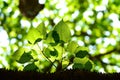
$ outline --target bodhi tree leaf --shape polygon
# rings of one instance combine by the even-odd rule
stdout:
[[[49,43],[55,43],[55,41],[53,37],[53,32],[52,31],[48,33],[47,36],[46,42]]]
[[[78,63],[85,64],[89,59],[87,57],[81,58],[76,58],[78,57],[74,58],[73,63]]]
[[[81,50],[76,53],[76,57],[83,58],[87,55],[88,55],[88,52],[87,51],[83,51]]]
[[[19,60],[22,54],[23,54],[25,50],[26,49],[21,47],[16,51],[15,52],[12,56],[12,59],[17,60]]]
[[[26,65],[23,70],[24,71],[35,71],[39,68],[33,63],[29,63],[31,64]]]
[[[80,63],[74,63],[72,67],[74,69],[84,69],[84,65]]]
[[[56,31],[57,32],[59,36],[61,41],[68,42],[69,38],[70,40],[71,34],[69,28],[63,21],[62,19],[55,27],[53,31]]]
[[[34,44],[37,39],[40,38],[40,35],[39,31],[35,28],[31,28],[28,33],[27,36],[27,40],[32,44]]]
[[[57,32],[55,31],[53,31],[52,34],[53,40],[54,38],[55,43],[59,43],[60,39],[60,38]]]
[[[56,56],[57,58],[58,54],[58,53],[56,49],[53,50],[55,51],[50,51],[50,53],[52,56]]]
[[[24,63],[28,62],[32,59],[34,58],[31,56],[31,52],[26,53],[24,52],[18,61],[20,63]]]
[[[40,34],[40,38],[45,39],[46,37],[46,28],[44,24],[45,23],[42,23],[38,25],[36,29],[38,30]]]
[[[39,41],[45,38],[46,34],[46,29],[43,23],[42,23],[36,28],[31,28],[28,32],[27,36],[27,40],[31,43],[34,44]]]
[[[79,45],[75,42],[73,41],[69,43],[67,47],[67,48],[70,53],[74,53],[76,49],[78,46]]]
[[[91,70],[93,66],[92,62],[89,60],[85,63],[85,65],[84,66],[86,70]]]

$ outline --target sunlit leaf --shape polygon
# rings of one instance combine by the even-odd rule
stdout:
[[[33,63],[29,63],[31,64],[26,65],[23,70],[24,71],[35,71],[39,68]]]
[[[35,40],[34,44],[41,41],[43,39],[39,38],[36,40]]]
[[[50,52],[51,50],[47,48],[45,48],[43,52],[44,52],[44,55],[48,57],[49,59],[50,57]]]
[[[58,33],[61,41],[68,42],[70,40],[71,34],[69,28],[63,21],[62,19],[55,27],[54,30],[55,31]]]
[[[55,59],[61,60],[62,58],[63,53],[64,55],[65,49],[59,44],[53,47],[57,50],[58,54],[58,57]]]
[[[40,38],[45,39],[46,37],[46,28],[44,24],[45,23],[42,23],[38,25],[36,29],[38,30],[40,35],[39,34]]]
[[[38,30],[34,28],[31,28],[28,33],[27,36],[27,40],[32,44],[34,44],[36,40],[40,38],[40,34]]]
[[[25,49],[26,48],[21,48],[23,47],[19,48],[17,51],[16,50],[12,56],[13,59],[18,60],[19,60],[23,53],[24,53]]]
[[[24,63],[28,62],[32,59],[34,58],[31,56],[31,52],[26,53],[24,52],[18,61],[20,63]]]
[[[53,35],[53,32],[52,31],[48,33],[47,36],[46,42],[49,43],[55,43],[55,41],[52,35]]]
[[[76,49],[78,46],[79,45],[75,42],[73,41],[69,43],[67,48],[70,53],[74,53]]]
[[[74,58],[73,62],[75,63],[79,63],[84,64],[89,60],[87,57],[81,58],[76,58],[78,57]]]

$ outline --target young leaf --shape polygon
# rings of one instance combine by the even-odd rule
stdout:
[[[17,60],[19,60],[22,54],[23,54],[25,50],[26,49],[21,47],[16,51],[15,52],[12,56],[12,59]]]
[[[78,46],[79,45],[75,42],[73,41],[69,43],[67,47],[67,48],[70,53],[74,53],[76,49]]]
[[[70,40],[71,34],[69,28],[63,21],[62,19],[55,27],[54,30],[55,31],[57,32],[59,36],[61,41],[68,42],[69,38]]]
[[[60,38],[57,32],[55,31],[53,31],[52,34],[53,40],[54,38],[55,43],[59,43],[60,39]]]
[[[72,67],[74,69],[84,69],[84,65],[80,63],[74,63]]]
[[[74,58],[73,62],[76,63],[78,63],[85,64],[89,59],[86,57],[82,58]]]
[[[50,53],[52,56],[56,56],[57,58],[58,54],[58,53],[56,49],[53,50],[55,51],[50,51]]]
[[[46,29],[43,23],[42,23],[36,28],[31,28],[28,32],[27,36],[27,40],[31,43],[34,44],[39,41],[40,41],[46,37]]]
[[[46,41],[48,43],[55,43],[55,41],[53,37],[53,32],[52,31],[47,34],[48,35]]]
[[[26,65],[23,70],[24,71],[35,71],[39,68],[33,63]]]
[[[40,35],[39,34],[40,38],[45,39],[46,37],[46,32],[47,34],[46,29],[46,28],[44,24],[45,23],[42,23],[39,25],[38,26],[36,29],[39,31]]]
[[[88,55],[88,52],[87,51],[83,51],[81,50],[76,53],[76,57],[83,58],[87,55]]]
[[[43,39],[39,38],[36,40],[35,40],[34,44],[41,41]]]
[[[18,61],[20,63],[24,63],[28,62],[32,59],[34,58],[31,56],[31,52],[25,53],[25,51]]]
[[[45,56],[49,58],[50,58],[50,49],[46,48],[45,47],[43,51]]]
[[[27,40],[32,44],[34,44],[36,40],[40,38],[40,34],[38,30],[35,28],[31,28],[28,33],[27,36]]]
[[[85,63],[84,67],[85,65],[85,70],[91,70],[93,66],[92,62],[89,60]]]

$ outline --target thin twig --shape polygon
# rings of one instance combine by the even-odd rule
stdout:
[[[38,43],[37,44],[38,48],[39,47],[41,53],[52,65],[56,68],[57,68],[53,63],[44,53],[41,49]]]

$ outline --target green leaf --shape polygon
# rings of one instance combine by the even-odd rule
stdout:
[[[55,31],[53,31],[52,34],[53,40],[54,38],[55,43],[59,43],[60,42],[60,38],[57,32]]]
[[[84,65],[80,63],[74,63],[72,67],[74,69],[84,69]]]
[[[91,70],[93,66],[92,62],[89,60],[85,63],[84,67],[85,65],[85,70]]]
[[[79,58],[75,57],[73,61],[74,63],[78,63],[85,64],[89,59],[87,57],[81,58]]]
[[[34,58],[31,56],[31,52],[25,53],[25,51],[18,61],[20,63],[24,63],[28,62],[32,59]]]
[[[17,60],[19,60],[23,53],[24,53],[25,49],[25,48],[20,47],[17,51],[16,50],[12,56],[12,59]]]
[[[78,46],[79,45],[75,42],[73,41],[69,43],[67,47],[67,48],[70,53],[74,53],[76,49]]]
[[[56,31],[59,35],[61,41],[68,42],[69,38],[70,40],[71,34],[69,28],[63,21],[62,19],[55,27],[53,31]]]
[[[50,51],[50,53],[52,56],[56,56],[57,58],[58,54],[58,53],[56,49],[53,50],[55,51]]]
[[[48,35],[46,41],[48,43],[55,43],[55,41],[52,35],[54,33],[52,31],[47,34]]]
[[[43,23],[42,23],[36,28],[30,28],[30,30],[29,30],[27,35],[27,39],[31,44],[35,44],[36,42],[40,41],[46,37],[46,29]]]
[[[41,41],[43,39],[39,38],[36,40],[35,40],[34,44]]]
[[[83,58],[88,55],[88,52],[87,51],[83,51],[81,50],[76,53],[76,57]]]
[[[31,28],[28,32],[27,36],[27,40],[32,44],[34,44],[36,40],[40,38],[40,34],[38,30],[34,28]]]
[[[40,26],[39,24],[37,28],[35,28],[39,31],[40,35],[40,38],[45,39],[46,37],[46,28],[43,22],[42,24],[41,22]]]
[[[44,52],[43,50],[45,56],[49,58],[50,58],[50,52],[51,50],[47,48],[44,48]]]
[[[39,68],[33,63],[26,65],[23,70],[24,71],[35,71]]]

